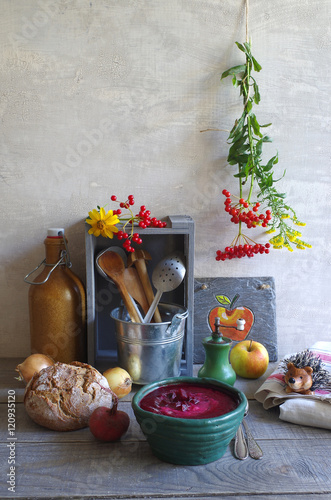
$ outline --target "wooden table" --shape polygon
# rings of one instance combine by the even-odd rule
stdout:
[[[21,382],[14,379],[17,359],[0,359],[1,465],[0,498],[16,498],[91,499],[120,498],[204,499],[214,498],[246,500],[255,498],[262,499],[270,498],[274,500],[293,498],[300,500],[331,499],[331,433],[326,430],[287,423],[280,420],[278,409],[265,411],[261,404],[254,400],[253,395],[264,379],[253,381],[237,380],[236,387],[244,391],[250,402],[250,412],[246,419],[251,431],[265,453],[261,460],[248,459],[241,461],[233,457],[233,442],[229,447],[224,456],[216,462],[201,466],[177,466],[162,462],[154,457],[133,415],[129,398],[120,401],[119,408],[129,413],[131,420],[130,428],[120,443],[98,443],[88,429],[64,433],[51,431],[34,424],[27,415],[22,404],[24,389]],[[8,423],[8,396],[10,403],[15,397],[15,436],[9,436]],[[10,459],[15,466],[15,492],[8,490],[10,477]],[[275,367],[271,364],[266,375],[272,372]]]

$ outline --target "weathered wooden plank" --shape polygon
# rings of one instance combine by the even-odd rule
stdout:
[[[20,443],[31,442],[87,442],[96,441],[88,428],[67,432],[57,432],[38,425],[31,420],[24,408],[24,404],[20,403],[16,405],[15,412],[16,419],[15,426],[15,434]],[[122,439],[126,441],[141,440],[145,440],[144,436],[135,418],[130,402],[120,402],[118,408],[123,411],[127,412],[130,418],[130,426],[127,432]],[[0,404],[0,422],[2,423],[0,431],[0,442],[6,442],[8,434],[7,426],[5,424],[7,421],[7,404]]]
[[[263,440],[274,439],[288,439],[297,440],[304,439],[308,440],[313,439],[318,439],[331,440],[331,435],[328,430],[298,425],[286,422],[279,419],[279,410],[276,408],[267,411],[263,409],[262,405],[256,401],[250,401],[250,411],[246,419],[248,425],[253,435],[260,443],[263,448]],[[36,424],[30,419],[26,412],[22,403],[16,404],[16,436],[21,443],[30,442],[90,442],[95,440],[88,429],[84,429],[68,432],[57,432],[47,429]],[[122,439],[126,441],[145,441],[145,438],[135,418],[130,402],[119,402],[119,409],[127,412],[130,418],[130,426],[128,431]],[[0,404],[0,422],[2,422],[2,427],[0,431],[0,442],[6,442],[8,434],[5,424],[7,420],[7,404]]]
[[[109,497],[128,496],[135,497],[153,495],[157,491],[159,496],[196,496],[204,499],[206,494],[215,496],[260,494],[262,497],[270,493],[286,495],[293,493],[331,493],[331,468],[328,448],[323,440],[310,440],[308,451],[306,440],[279,440],[268,440],[263,443],[265,455],[262,460],[256,461],[249,459],[243,462],[233,458],[230,449],[219,461],[202,466],[175,466],[155,459],[146,443],[138,442],[116,443],[108,444],[93,442],[75,443],[33,443],[17,444],[16,479],[16,498],[27,498],[34,495],[47,497],[54,495],[78,496],[91,498],[104,495]],[[5,447],[0,447],[1,464],[6,464],[8,454]],[[3,482],[0,486],[0,494],[4,497],[9,496],[6,486]],[[1,473],[5,473],[4,466]]]
[[[125,500],[136,500],[140,499],[147,500],[198,500],[216,499],[229,500],[265,500],[267,499],[274,500],[330,500],[330,494],[328,493],[323,494],[317,493],[301,494],[297,495],[296,493],[284,494],[265,493],[263,495],[251,493],[247,495],[240,495],[234,494],[228,495],[221,492],[214,494],[204,493],[203,497],[187,495],[176,495],[170,497],[156,491],[151,495],[136,495],[128,496],[108,494],[95,495],[91,496],[78,495],[71,495],[69,496],[65,493],[58,496],[51,495],[47,495],[47,500],[83,500],[81,499],[94,500],[116,499]],[[46,498],[39,495],[32,495],[34,496],[24,497],[25,500],[36,500],[42,498]],[[23,498],[17,496],[14,498]]]
[[[260,403],[252,401],[250,404],[250,413],[245,419],[255,439],[262,441],[268,439],[321,439],[330,440],[331,436],[328,430],[298,425],[286,422],[279,419],[279,411],[277,408],[265,411]],[[16,408],[16,434],[20,442],[78,442],[95,440],[88,429],[83,429],[65,433],[52,431],[35,424],[29,417],[25,411],[23,405],[19,404]],[[131,407],[131,403],[127,402],[120,403],[119,409],[127,412],[130,418],[130,426],[128,431],[122,440],[131,441],[135,440],[142,441],[146,440],[135,418]],[[0,433],[0,441],[3,442],[7,440],[7,429],[4,424],[7,419],[7,406],[1,403],[0,408],[0,417],[3,427]]]

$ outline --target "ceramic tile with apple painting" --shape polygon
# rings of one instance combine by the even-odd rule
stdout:
[[[242,341],[247,337],[254,322],[254,313],[248,308],[244,306],[240,306],[234,307],[239,297],[237,293],[231,301],[226,295],[216,295],[215,297],[220,306],[216,306],[209,312],[208,319],[209,326],[213,332],[215,321],[215,317],[220,317],[220,330],[223,336],[235,341]],[[237,319],[245,319],[243,330],[237,329]]]

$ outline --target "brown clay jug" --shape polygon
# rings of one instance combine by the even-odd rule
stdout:
[[[80,279],[70,270],[71,264],[66,240],[63,228],[52,228],[48,230],[46,239],[44,240],[46,257],[42,263],[23,279],[30,284],[28,297],[29,303],[31,353],[42,353],[50,356],[53,360],[68,363],[75,361],[85,361],[86,355],[86,337],[85,333],[86,323],[86,296],[84,287]],[[32,281],[28,281],[28,277],[43,265],[41,273]]]

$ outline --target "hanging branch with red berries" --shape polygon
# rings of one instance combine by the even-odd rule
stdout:
[[[272,141],[269,135],[263,133],[263,128],[270,127],[271,123],[260,125],[253,108],[260,103],[260,94],[258,84],[252,72],[259,72],[262,68],[252,54],[251,43],[247,41],[243,44],[236,42],[237,47],[245,56],[245,64],[232,67],[222,74],[221,80],[232,75],[232,83],[235,88],[239,88],[243,101],[243,111],[231,130],[228,139],[230,146],[229,153],[227,158],[229,165],[237,166],[238,170],[234,177],[239,180],[239,196],[232,195],[227,189],[223,190],[225,210],[231,216],[231,222],[238,225],[238,233],[230,245],[223,250],[216,250],[216,260],[221,261],[234,258],[251,257],[257,254],[269,253],[271,246],[275,249],[285,248],[293,252],[293,246],[301,250],[312,246],[300,239],[302,234],[291,225],[302,226],[306,225],[297,219],[296,212],[285,202],[286,194],[278,191],[274,185],[279,179],[274,178],[274,166],[279,162],[277,154],[265,163],[262,158],[264,144]],[[265,244],[259,244],[242,232],[244,224],[248,229],[259,227],[266,228],[267,233],[279,232]],[[252,200],[255,186],[257,190],[257,201]],[[248,192],[244,198],[244,188]],[[284,177],[285,173],[279,178]]]
[[[111,201],[118,204],[120,208],[106,212],[104,207],[99,206],[88,213],[88,217],[84,220],[91,226],[88,233],[97,237],[100,236],[111,239],[116,235],[117,239],[121,241],[122,245],[127,252],[134,252],[135,248],[133,244],[142,245],[142,239],[139,233],[134,231],[137,227],[143,229],[150,227],[155,227],[162,228],[167,226],[167,222],[159,220],[155,217],[151,217],[151,212],[147,209],[145,205],[141,205],[138,213],[133,213],[133,207],[135,203],[134,196],[130,194],[126,201],[118,201],[117,196],[111,195]],[[124,214],[121,210],[125,210]],[[122,226],[119,229],[118,225]]]

